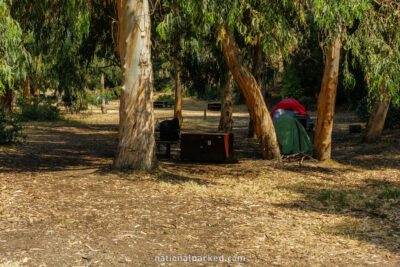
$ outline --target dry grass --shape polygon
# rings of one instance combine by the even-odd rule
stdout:
[[[245,138],[248,119],[245,107],[235,107],[235,147],[239,164],[213,164],[184,163],[177,161],[177,148],[173,151],[174,159],[160,162],[160,168],[152,174],[140,172],[118,172],[110,168],[116,143],[117,103],[112,103],[106,116],[95,109],[85,115],[67,116],[80,123],[29,124],[27,142],[22,145],[0,149],[0,262],[5,266],[159,266],[154,260],[155,255],[207,255],[246,256],[247,263],[235,263],[230,266],[313,266],[322,265],[359,266],[363,265],[400,266],[400,165],[399,132],[387,132],[382,142],[365,146],[358,142],[359,136],[346,134],[345,125],[356,120],[351,114],[339,114],[335,128],[333,162],[319,163],[309,160],[300,165],[298,161],[287,161],[282,165],[261,161],[256,140]],[[202,120],[205,103],[188,99],[184,102],[185,131],[212,131],[218,123],[218,112],[208,112],[207,121]],[[156,110],[156,116],[161,119],[173,116],[171,110]],[[217,263],[204,263],[197,265],[212,266]]]

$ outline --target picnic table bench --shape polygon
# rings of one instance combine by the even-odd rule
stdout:
[[[169,101],[155,101],[153,104],[154,108],[165,108],[172,107],[173,105],[173,103]]]
[[[180,140],[161,140],[160,137],[160,132],[159,128],[156,128],[155,131],[155,138],[157,150],[159,152],[161,152],[161,147],[164,146],[166,147],[166,151],[165,155],[167,158],[171,158],[171,145],[175,145],[180,143]],[[178,131],[179,133],[181,132],[179,131]],[[179,135],[180,137],[180,134]]]
[[[219,102],[209,102],[207,106],[208,110],[215,111],[220,111],[221,109],[221,103]]]
[[[171,145],[178,144],[179,144],[179,140],[170,141],[156,140],[157,150],[160,151],[161,151],[161,147],[162,145],[166,147],[166,151],[165,156],[168,158],[172,157],[171,156]]]

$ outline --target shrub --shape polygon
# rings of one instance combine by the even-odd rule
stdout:
[[[91,98],[89,93],[85,90],[80,90],[76,91],[65,91],[65,93],[63,97],[63,101],[66,108],[71,114],[74,113],[78,114],[80,112],[88,109],[89,105],[90,98]]]
[[[117,87],[116,87],[112,89],[109,90],[112,90],[107,92],[110,92],[109,98],[108,99],[112,100],[119,99],[121,95],[121,87],[119,86]]]
[[[173,95],[171,94],[165,94],[158,96],[156,100],[157,101],[166,101],[172,103],[174,103],[175,99]]]
[[[57,107],[52,105],[54,100],[51,100],[49,97],[44,99],[34,99],[32,103],[30,103],[23,99],[18,100],[19,111],[16,115],[19,121],[52,121],[59,120],[61,117],[59,111]]]
[[[22,126],[19,120],[14,116],[8,116],[5,111],[5,110],[1,105],[0,108],[0,145],[9,144],[17,142],[22,138],[24,138],[24,135],[22,133]]]

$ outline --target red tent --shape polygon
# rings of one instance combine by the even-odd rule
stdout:
[[[280,109],[298,111],[299,113],[299,115],[304,115],[309,117],[309,116],[306,111],[306,110],[298,101],[294,99],[288,98],[289,99],[285,99],[278,103],[273,109],[270,114],[271,116],[272,117],[277,109]]]

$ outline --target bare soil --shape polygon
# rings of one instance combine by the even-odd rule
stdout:
[[[121,172],[111,169],[117,140],[118,102],[113,102],[108,107],[109,112],[104,116],[96,106],[83,115],[67,115],[68,121],[53,123],[27,123],[26,128],[27,140],[19,145],[0,148],[0,266],[213,266],[217,265],[230,266],[400,266],[400,131],[387,131],[380,142],[366,145],[360,142],[361,134],[348,134],[348,125],[358,123],[354,114],[343,112],[336,114],[332,162],[319,163],[311,159],[288,158],[280,166],[273,162],[263,161],[256,140],[246,137],[248,114],[245,106],[235,106],[235,150],[238,164],[214,164],[184,163],[179,161],[179,149],[175,146],[172,159],[161,159],[157,170],[150,174],[143,172]],[[205,102],[185,99],[183,107],[184,125],[183,132],[214,132],[218,126],[219,112],[208,112],[204,120]],[[217,263],[213,262],[167,263],[156,262],[154,257],[167,255],[220,256],[244,256],[247,262]],[[172,117],[172,109],[156,109],[156,117],[160,120]]]

